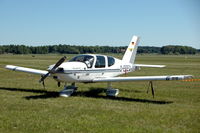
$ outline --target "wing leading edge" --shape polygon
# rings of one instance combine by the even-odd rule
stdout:
[[[97,78],[93,79],[93,82],[121,82],[136,81],[153,81],[164,80],[168,81],[169,80],[182,80],[192,78],[192,75],[172,75],[170,76],[145,76],[129,77],[115,77],[101,78]]]
[[[5,68],[11,70],[15,71],[19,71],[29,73],[41,75],[44,75],[48,73],[48,71],[41,70],[29,68],[16,66],[12,65],[6,65]]]

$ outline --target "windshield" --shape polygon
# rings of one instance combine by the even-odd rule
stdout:
[[[77,56],[73,58],[70,60],[68,61],[71,62],[82,62],[86,64],[88,68],[91,68],[93,64],[94,60],[94,57],[90,55],[81,55]]]

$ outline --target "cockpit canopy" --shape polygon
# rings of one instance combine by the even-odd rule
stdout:
[[[115,58],[111,57],[112,56],[97,55],[80,55],[78,56],[77,56],[73,58],[70,60],[68,61],[71,62],[82,62],[86,64],[88,68],[93,68],[91,67],[97,68],[101,68],[110,67],[115,64]]]

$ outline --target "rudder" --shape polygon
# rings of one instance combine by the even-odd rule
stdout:
[[[122,61],[128,63],[132,63],[133,64],[134,63],[137,51],[139,41],[139,37],[137,36],[133,36],[131,41],[122,59]]]

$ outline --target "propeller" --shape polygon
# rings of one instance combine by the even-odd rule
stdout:
[[[55,73],[56,68],[58,67],[65,61],[66,57],[65,55],[64,57],[63,57],[55,64],[51,70],[49,70],[47,74],[43,75],[39,81],[40,84],[42,81],[43,85],[44,87],[45,85],[44,84],[44,80],[50,75],[48,74]]]
[[[150,80],[149,85],[147,91],[148,94],[149,90],[150,86],[151,88],[151,90],[153,98],[154,98],[154,91],[153,82],[151,81]]]

